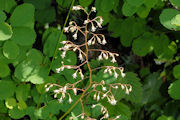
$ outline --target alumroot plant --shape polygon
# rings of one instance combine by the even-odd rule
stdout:
[[[132,91],[132,88],[130,84],[123,84],[119,83],[107,84],[106,81],[102,80],[99,82],[92,80],[92,72],[97,71],[101,69],[104,69],[104,73],[109,73],[109,75],[113,75],[116,79],[120,76],[125,77],[124,68],[122,67],[107,66],[103,66],[96,68],[92,69],[89,62],[89,57],[88,59],[89,52],[98,52],[100,53],[97,59],[100,61],[100,60],[107,59],[105,60],[110,59],[112,63],[116,62],[116,61],[115,57],[120,56],[116,53],[112,53],[108,51],[100,49],[91,49],[88,47],[96,44],[100,44],[103,45],[107,44],[105,37],[103,34],[96,34],[95,32],[97,28],[102,28],[102,26],[103,20],[101,16],[98,16],[92,19],[90,19],[90,15],[92,12],[96,12],[96,8],[92,7],[91,11],[87,12],[84,8],[78,5],[73,7],[73,10],[80,10],[84,11],[88,18],[84,21],[83,26],[78,26],[75,21],[73,21],[69,22],[69,26],[64,28],[64,32],[69,33],[67,32],[71,32],[73,35],[74,40],[78,39],[78,34],[82,34],[83,35],[85,40],[83,44],[78,45],[70,41],[63,41],[61,42],[64,46],[58,50],[62,51],[61,57],[64,58],[66,57],[66,52],[70,50],[74,51],[79,54],[78,55],[78,59],[80,60],[80,64],[75,66],[63,64],[65,63],[61,61],[62,65],[61,67],[56,69],[58,73],[64,70],[65,69],[74,69],[75,71],[72,75],[73,78],[76,79],[78,75],[80,79],[78,80],[74,83],[70,84],[71,83],[66,83],[64,87],[58,84],[52,84],[50,83],[46,84],[46,91],[48,91],[52,88],[59,88],[54,90],[53,89],[54,94],[54,98],[57,98],[60,103],[64,102],[68,102],[70,105],[73,101],[73,96],[69,93],[72,91],[74,95],[80,95],[79,99],[78,99],[60,119],[64,118],[79,102],[81,103],[82,113],[76,116],[78,118],[92,120],[96,118],[91,118],[91,116],[85,112],[84,107],[85,103],[84,101],[86,97],[88,97],[92,96],[93,98],[96,102],[96,104],[92,104],[92,108],[99,106],[101,107],[102,116],[101,119],[105,119],[110,118],[108,111],[106,107],[99,103],[100,99],[104,99],[108,101],[111,105],[116,105],[118,101],[115,98],[112,91],[113,89],[115,90],[119,88],[125,90],[126,95],[127,94]],[[79,84],[85,80],[86,79],[88,79],[88,86],[85,88],[79,88],[78,85]],[[89,66],[88,67],[88,76],[85,76],[82,67],[85,65]],[[115,120],[121,116],[119,115],[115,116],[117,117],[111,118]],[[68,97],[68,101],[64,101],[66,97],[67,99]],[[85,47],[85,50],[81,48]],[[74,117],[70,117],[71,120]],[[56,96],[61,96],[59,98]],[[90,38],[87,36],[91,36]],[[96,88],[101,88],[99,89]]]

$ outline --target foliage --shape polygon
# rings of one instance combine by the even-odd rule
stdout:
[[[110,117],[114,117],[121,114],[119,120],[142,120],[146,119],[153,120],[180,120],[180,115],[179,111],[180,107],[180,96],[179,92],[180,88],[180,58],[179,49],[180,11],[179,13],[180,4],[179,0],[87,0],[76,0],[74,4],[83,6],[89,12],[93,6],[96,7],[96,13],[92,13],[92,17],[102,16],[103,20],[102,28],[96,28],[97,33],[104,33],[108,44],[104,48],[109,51],[114,51],[120,54],[116,59],[118,64],[114,64],[107,60],[98,61],[96,58],[100,55],[96,52],[90,55],[90,67],[95,68],[103,65],[108,66],[124,66],[126,75],[124,78],[119,76],[118,83],[131,84],[132,90],[129,95],[125,94],[126,91],[119,88],[117,90],[112,91],[117,101],[117,105],[113,106],[106,100],[100,100],[99,103],[108,109]],[[64,86],[68,83],[73,83],[82,76],[78,75],[76,80],[71,77],[75,70],[65,70],[57,74],[55,69],[62,66],[61,61],[64,61],[64,65],[75,65],[80,63],[77,58],[78,53],[70,51],[66,53],[66,57],[62,60],[61,56],[63,51],[59,51],[55,54],[57,48],[63,47],[58,42],[69,40],[77,44],[82,44],[84,40],[82,36],[78,34],[79,40],[75,41],[72,36],[72,33],[64,33],[59,41],[68,10],[71,4],[72,0],[0,0],[0,119],[6,120],[15,119],[29,119],[36,120],[40,119],[47,120],[56,120],[60,118],[82,94],[80,91],[77,96],[73,96],[73,92],[71,93],[73,101],[70,105],[67,97],[62,104],[54,99],[53,88],[48,92],[45,91],[45,84],[49,83],[58,84]],[[99,119],[103,116],[100,111],[101,107],[97,106],[92,109],[91,105],[95,104],[92,97],[88,97],[84,108],[86,113],[93,118]],[[108,84],[112,84],[116,79],[112,76],[108,74],[104,74],[104,70],[100,70],[92,73],[92,79],[98,82],[103,80]],[[81,11],[71,11],[69,21],[73,20],[82,25],[86,17]],[[66,117],[68,120],[72,115],[74,120],[78,114],[82,113],[80,103],[78,103],[70,113]],[[78,88],[85,88],[89,85],[86,79],[84,82],[78,85]],[[89,75],[87,66],[83,67],[85,77]],[[99,46],[94,47],[99,49]]]

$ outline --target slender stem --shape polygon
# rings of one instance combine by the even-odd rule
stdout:
[[[83,92],[77,101],[63,114],[59,119],[60,120],[62,120],[68,113],[72,111],[72,109],[81,101],[79,100],[83,100],[82,99],[89,88],[91,87],[92,83],[92,72],[88,59],[88,51],[89,53],[87,42],[87,32],[88,34],[87,29],[87,25],[86,23],[85,32],[85,41],[86,53],[86,57],[85,55],[87,63],[87,64],[89,71],[89,84],[85,90]],[[89,20],[89,15],[88,18]]]
[[[69,18],[70,13],[74,4],[75,0],[72,0],[72,2],[69,10],[64,24],[60,34],[59,40],[58,40],[54,54],[49,68],[48,73],[49,74],[52,67],[52,65],[54,61],[55,57],[57,54],[58,49],[60,42],[62,38],[63,32]]]

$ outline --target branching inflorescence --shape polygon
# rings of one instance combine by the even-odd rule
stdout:
[[[100,52],[99,57],[98,55],[98,60],[108,59],[112,59],[111,60],[112,63],[117,62],[116,61],[115,57],[120,56],[116,53],[112,53],[108,51],[100,49],[91,49],[88,47],[97,44],[105,45],[107,43],[104,35],[102,34],[96,34],[95,32],[97,28],[102,28],[102,26],[103,20],[101,16],[98,16],[93,19],[90,19],[89,17],[92,12],[96,12],[96,8],[92,7],[90,12],[89,13],[82,7],[78,5],[79,6],[75,6],[71,9],[76,10],[81,10],[85,12],[87,16],[87,19],[84,21],[83,26],[78,26],[75,21],[73,21],[69,22],[69,26],[64,28],[64,32],[69,33],[67,32],[71,32],[73,35],[74,40],[78,39],[78,33],[82,34],[84,36],[85,40],[84,44],[78,45],[70,41],[63,41],[61,42],[64,46],[58,50],[62,51],[61,57],[65,59],[66,53],[66,52],[70,50],[74,51],[78,53],[78,57],[81,63],[79,65],[75,66],[69,65],[65,65],[62,61],[62,66],[56,69],[58,73],[64,70],[65,69],[74,69],[75,71],[72,75],[72,76],[75,80],[79,75],[81,79],[72,84],[68,83],[67,82],[65,86],[62,86],[58,84],[52,84],[50,83],[46,84],[46,91],[48,91],[52,88],[55,87],[59,88],[53,91],[54,93],[54,98],[57,98],[58,94],[61,97],[57,99],[61,104],[65,98],[68,97],[68,101],[70,105],[73,101],[72,93],[71,95],[69,91],[73,91],[74,95],[78,95],[79,92],[80,96],[80,97],[72,106],[60,119],[61,119],[67,115],[73,108],[76,104],[80,102],[81,104],[82,109],[82,113],[81,114],[76,116],[78,118],[92,120],[96,118],[91,118],[84,110],[84,98],[90,95],[91,94],[93,98],[98,103],[96,104],[92,104],[92,108],[99,106],[101,107],[101,111],[103,115],[100,119],[105,119],[109,118],[109,114],[107,108],[102,105],[98,102],[101,99],[107,99],[107,101],[111,104],[116,106],[117,102],[112,92],[112,89],[117,89],[119,88],[124,89],[126,94],[130,94],[128,93],[132,91],[132,88],[130,84],[113,83],[114,84],[106,84],[104,80],[100,81],[102,82],[97,82],[92,80],[92,72],[97,70],[104,69],[104,73],[109,73],[109,75],[114,75],[115,78],[118,78],[120,74],[123,77],[125,77],[124,68],[122,67],[107,66],[103,66],[96,68],[92,69],[90,65],[88,56],[89,52]],[[79,88],[77,87],[79,83],[83,82],[83,80],[89,78],[88,85],[86,88]],[[89,72],[88,76],[83,75],[82,67],[87,64]],[[114,119],[114,120],[118,119],[121,115],[117,115]],[[90,38],[86,37],[89,35],[93,37]],[[82,47],[85,47],[85,50],[82,49]],[[97,89],[97,88],[101,88],[102,89]]]

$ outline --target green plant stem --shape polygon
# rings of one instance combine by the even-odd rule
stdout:
[[[48,73],[49,74],[52,67],[52,65],[54,61],[55,57],[57,54],[58,49],[60,42],[62,38],[63,32],[69,18],[69,16],[70,14],[75,1],[76,0],[72,0],[72,2],[69,10],[64,24],[60,34],[60,36],[57,44],[56,47],[52,60],[49,68]]]
[[[87,42],[87,26],[86,24],[85,31],[85,40],[86,54],[86,58],[87,64],[89,71],[89,85],[88,86],[83,92],[77,101],[63,114],[59,119],[60,120],[62,120],[68,113],[72,111],[72,110],[80,101],[83,97],[84,95],[87,91],[92,85],[92,70],[89,63],[88,58],[88,51],[89,53]],[[89,15],[88,18],[86,19],[89,19]]]

